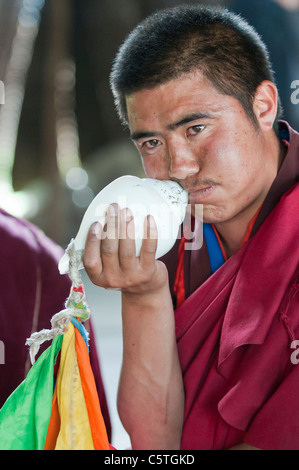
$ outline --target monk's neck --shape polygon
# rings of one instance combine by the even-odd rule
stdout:
[[[248,225],[255,214],[258,210],[258,206],[255,210],[250,212],[250,214],[243,214],[236,218],[225,223],[215,224],[215,226],[218,232],[223,246],[226,254],[228,258],[238,251],[241,246],[247,231]]]

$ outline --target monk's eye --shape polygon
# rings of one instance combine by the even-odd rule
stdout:
[[[149,149],[152,149],[156,147],[160,144],[160,141],[157,139],[150,139],[152,140],[145,141],[142,145],[142,147]]]
[[[199,124],[201,125],[198,125],[192,126],[187,129],[187,135],[189,136],[196,135],[201,132],[204,128],[206,126]]]

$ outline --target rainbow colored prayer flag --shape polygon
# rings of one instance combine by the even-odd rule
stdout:
[[[66,332],[55,337],[50,345],[40,356],[30,369],[26,378],[10,396],[5,403],[0,411],[0,450],[109,450],[110,447],[89,357],[87,334],[80,318],[72,317]]]

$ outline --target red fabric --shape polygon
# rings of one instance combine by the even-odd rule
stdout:
[[[224,247],[220,238],[220,236],[214,224],[212,224],[212,227],[215,234],[221,250],[223,256],[225,261],[227,261],[228,258],[226,253]]]
[[[244,441],[262,449],[299,449],[299,394],[295,392],[298,388],[299,378],[299,366],[292,364],[290,345],[294,338],[299,340],[299,290],[298,267],[299,252],[298,235],[299,225],[298,214],[299,184],[287,192],[254,236],[183,303],[175,312],[178,349],[183,373],[186,397],[184,428],[182,438],[182,449],[227,449],[236,444]],[[278,433],[281,428],[285,434]]]
[[[186,297],[185,282],[185,271],[184,267],[185,257],[185,242],[190,242],[194,234],[193,232],[195,228],[195,217],[191,216],[190,224],[186,224],[184,228],[184,232],[181,238],[178,249],[178,255],[175,275],[174,282],[174,289],[173,287],[175,297],[176,307],[178,307],[184,302]]]
[[[176,299],[176,306],[178,307],[184,302],[185,298],[184,274],[184,262],[185,244],[186,240],[184,236],[182,234],[182,236],[179,247],[178,254],[178,259],[176,272],[174,286],[174,291]]]
[[[241,246],[242,247],[249,239],[254,225],[258,216],[262,206],[261,206],[256,213],[249,223],[247,227],[247,229],[242,241]]]

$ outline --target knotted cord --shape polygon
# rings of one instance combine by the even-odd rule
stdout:
[[[65,303],[65,308],[53,316],[51,320],[51,329],[43,329],[39,332],[35,332],[26,340],[26,344],[29,348],[31,363],[34,364],[36,356],[42,344],[46,341],[52,340],[59,335],[64,334],[68,331],[68,326],[73,317],[75,317],[84,323],[90,316],[90,309],[88,305],[84,288],[79,268],[82,262],[81,258],[82,254],[81,252],[74,249],[74,240],[71,241],[66,250],[69,257],[69,276],[72,282],[70,294]]]

